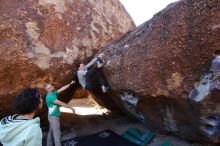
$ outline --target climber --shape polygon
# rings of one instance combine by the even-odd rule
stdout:
[[[43,100],[42,99],[38,90],[34,88],[28,88],[24,90],[16,97],[15,104],[15,106],[17,114],[3,118],[0,123],[0,143],[1,143],[5,146],[42,146],[42,132],[40,126],[40,121],[39,117],[34,118],[34,117],[38,110],[42,109]]]
[[[85,65],[82,63],[79,64],[77,74],[79,82],[83,88],[87,90],[91,90],[95,89],[95,87],[94,83],[97,81],[101,86],[102,92],[105,93],[110,89],[110,86],[108,84],[107,80],[106,80],[102,71],[102,68],[105,62],[103,58],[104,54],[102,53],[98,55],[99,56],[94,58],[86,65]],[[96,64],[98,65],[95,65]]]
[[[64,103],[57,99],[58,94],[63,91],[70,87],[75,81],[72,81],[71,83],[64,86],[57,90],[55,90],[54,86],[50,84],[46,84],[45,86],[45,90],[48,92],[46,98],[46,102],[48,109],[48,119],[50,128],[49,129],[47,140],[47,146],[53,146],[54,143],[55,145],[56,146],[61,146],[61,139],[60,134],[61,136],[60,127],[60,108],[58,107],[62,106],[71,109],[74,114],[75,112],[74,108]]]

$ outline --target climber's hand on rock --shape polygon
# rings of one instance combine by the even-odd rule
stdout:
[[[104,55],[104,53],[101,53],[97,56],[102,59],[103,59]]]

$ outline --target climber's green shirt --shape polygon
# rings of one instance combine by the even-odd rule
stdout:
[[[57,100],[58,91],[56,90],[52,93],[48,93],[46,97],[46,102],[48,109],[48,116],[60,116],[60,106],[55,104],[54,103],[55,100]]]

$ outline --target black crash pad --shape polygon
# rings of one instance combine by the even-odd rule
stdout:
[[[63,146],[139,146],[127,140],[121,136],[117,134],[111,130],[108,129],[88,136],[75,138],[64,141],[62,143]]]

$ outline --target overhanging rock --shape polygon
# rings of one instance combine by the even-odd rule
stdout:
[[[4,116],[12,113],[12,107],[15,95],[23,89],[29,87],[37,87],[42,89],[45,82],[52,82],[57,88],[69,82],[73,78],[72,75],[73,70],[76,71],[77,67],[73,68],[73,64],[77,61],[84,61],[90,57],[107,43],[121,36],[128,31],[134,28],[135,26],[133,21],[124,8],[118,0],[34,0],[18,0],[14,1],[10,0],[1,0],[0,11],[1,15],[0,20],[0,100],[0,117]]]

